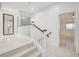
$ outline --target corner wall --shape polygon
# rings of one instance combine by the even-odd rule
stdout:
[[[51,6],[51,7],[36,13],[33,15],[32,14],[32,19],[30,20],[35,21],[35,25],[36,23],[39,27],[44,29],[45,28],[49,31],[47,32],[52,32],[51,38],[49,39],[51,44],[51,47],[59,47],[59,39],[60,41],[59,36],[60,28],[60,24],[59,20],[60,22],[59,15],[66,12],[70,12],[75,11],[76,7],[77,9],[79,5],[79,3],[76,2],[72,3],[74,2],[70,3],[68,3],[62,2],[64,3],[59,3],[53,6]],[[34,34],[32,31],[31,33],[34,35]],[[38,36],[38,35],[37,34],[37,36]]]

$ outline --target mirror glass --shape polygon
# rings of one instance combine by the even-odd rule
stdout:
[[[4,12],[3,17],[3,35],[10,35],[14,34],[14,16],[9,14],[5,14]]]

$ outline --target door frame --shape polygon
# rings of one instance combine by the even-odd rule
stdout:
[[[74,13],[74,23],[75,25],[77,20],[76,15],[76,11],[69,11],[71,12],[66,12],[59,14],[59,24],[60,24],[60,19],[61,21],[60,16],[67,13]],[[61,28],[60,27],[61,25],[59,25],[59,48],[60,46],[61,48],[60,44],[61,46],[60,42],[61,38],[60,34],[61,32]],[[76,46],[76,32],[74,28],[74,46]],[[76,47],[75,48],[76,50]]]

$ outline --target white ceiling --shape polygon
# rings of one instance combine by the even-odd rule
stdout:
[[[2,2],[2,7],[5,7],[3,6],[8,7],[9,7],[17,9],[23,11],[30,13],[34,13],[49,6],[55,4],[55,2]]]

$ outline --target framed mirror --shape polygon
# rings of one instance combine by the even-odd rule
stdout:
[[[14,16],[9,14],[3,13],[3,35],[13,35],[14,33]]]

